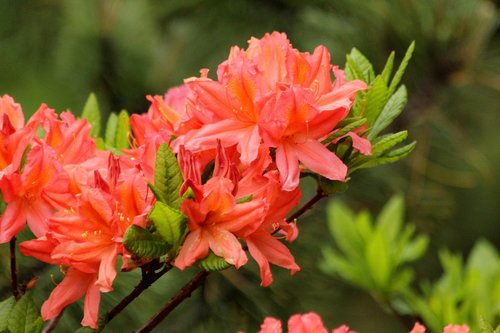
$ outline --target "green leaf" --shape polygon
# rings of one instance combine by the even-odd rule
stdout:
[[[415,42],[413,41],[410,45],[406,52],[404,57],[390,84],[389,89],[388,95],[390,96],[396,89],[401,80],[402,77],[411,58],[415,48]]]
[[[130,118],[126,110],[122,110],[118,115],[116,132],[114,142],[114,147],[118,149],[124,149],[129,148],[129,144],[130,122]]]
[[[413,241],[408,244],[404,249],[400,258],[400,262],[409,262],[414,261],[422,257],[426,251],[429,242],[429,238],[424,235],[420,235]]]
[[[373,142],[372,147],[372,156],[379,156],[386,151],[406,139],[408,135],[408,131],[399,131],[401,132],[387,134],[376,138]]]
[[[345,124],[339,124],[340,129],[339,129],[333,133],[326,139],[321,142],[325,145],[326,145],[330,143],[334,140],[363,125],[367,122],[365,118],[350,118],[353,120]]]
[[[391,258],[388,245],[382,232],[375,232],[372,238],[367,245],[366,250],[366,260],[376,287],[379,291],[385,290],[388,286],[389,279],[391,272]]]
[[[111,113],[108,119],[106,127],[105,136],[105,142],[107,146],[116,149],[117,151],[128,148],[129,144],[128,140],[130,131],[130,120],[127,111],[123,110],[119,114]]]
[[[134,255],[140,258],[150,259],[157,258],[167,253],[171,248],[160,236],[152,234],[147,230],[135,225],[131,225],[126,231],[123,240],[123,244],[128,251]]]
[[[253,194],[249,194],[249,195],[239,198],[236,200],[236,204],[239,204],[249,202],[253,199]]]
[[[350,75],[353,77],[348,77],[348,79],[358,79],[370,84],[374,77],[374,72],[373,67],[370,62],[360,51],[355,48],[353,48],[350,53],[347,57],[347,65],[350,71]]]
[[[390,243],[396,241],[399,233],[400,233],[404,215],[404,201],[402,195],[394,195],[384,206],[382,210],[378,216],[376,222],[376,228],[380,230],[385,236]]]
[[[104,140],[107,146],[108,145],[114,147],[115,142],[115,138],[117,130],[118,116],[114,112],[109,115],[106,126]]]
[[[41,332],[44,325],[44,321],[40,315],[35,321],[31,323],[30,328],[29,326],[27,332],[32,333],[39,333]]]
[[[373,139],[384,129],[391,124],[394,119],[401,113],[407,101],[407,92],[405,87],[401,86],[389,99],[380,113],[376,120],[374,121],[373,125],[368,134],[368,139]]]
[[[0,302],[0,332],[4,332],[7,328],[8,319],[10,316],[11,311],[16,303],[15,300],[14,296],[12,296]]]
[[[167,144],[162,143],[158,149],[156,157],[154,180],[154,192],[158,200],[176,209],[180,208],[181,199],[180,194],[180,189],[183,182],[182,174],[175,156]]]
[[[388,58],[383,70],[381,74],[381,76],[384,80],[387,86],[388,83],[389,85],[389,80],[392,73],[393,65],[395,57],[395,53],[396,52],[392,51]]]
[[[97,99],[94,93],[91,93],[88,98],[84,106],[83,111],[81,117],[87,120],[90,124],[92,128],[90,134],[90,136],[94,138],[99,137],[101,128],[101,114]]]
[[[375,121],[381,113],[389,95],[387,93],[387,85],[383,78],[379,74],[375,79],[370,86],[366,94],[366,107],[364,115],[367,119],[369,125],[373,125]]]
[[[210,251],[207,257],[199,261],[197,264],[201,269],[211,272],[216,271],[221,271],[226,269],[232,266],[232,265],[226,262],[223,258],[216,255],[211,251]]]
[[[161,202],[157,201],[155,204],[148,217],[149,220],[152,221],[157,231],[166,242],[172,246],[172,250],[175,252],[181,244],[184,238],[186,232],[187,220],[186,216],[180,211]]]
[[[9,315],[7,323],[7,328],[10,333],[32,333],[31,330],[35,328],[36,324],[35,322],[38,321],[39,315],[39,311],[34,302],[31,292],[28,292],[16,302]]]
[[[347,182],[336,181],[328,179],[324,177],[320,176],[319,178],[318,176],[318,184],[321,188],[322,191],[327,194],[332,194],[345,192],[348,188],[348,186],[349,186]]]
[[[24,167],[27,162],[27,158],[28,154],[31,149],[31,144],[29,144],[25,149],[22,156],[19,169],[19,172],[22,173],[24,169]]]
[[[75,333],[91,333],[98,332],[98,331],[86,326],[82,326],[84,327],[81,327],[74,332]]]
[[[358,233],[354,220],[354,216],[350,209],[342,203],[337,201],[333,201],[327,206],[328,224],[331,232],[339,248],[350,258],[357,258],[362,256],[365,245],[364,241]]]

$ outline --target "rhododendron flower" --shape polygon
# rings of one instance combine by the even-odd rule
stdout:
[[[20,167],[23,155],[34,135],[34,131],[29,128],[24,128],[24,116],[20,105],[14,101],[12,97],[5,95],[0,98],[0,179],[4,177],[18,171]]]
[[[124,266],[129,256],[123,246],[123,236],[127,228],[134,223],[144,228],[154,197],[149,191],[143,174],[131,163],[120,163],[123,158],[116,158],[109,155],[107,171],[91,170],[87,177],[94,181],[88,184],[80,182],[74,187],[80,190],[72,204],[68,209],[58,211],[51,219],[44,237],[21,243],[21,253],[49,263],[68,267],[64,280],[57,286],[42,307],[42,318],[47,320],[57,316],[64,307],[85,295],[84,318],[81,324],[96,328],[100,298],[100,292],[108,292],[113,290],[112,284],[117,273],[115,267],[118,254],[124,255]],[[122,166],[130,166],[122,170]]]
[[[344,81],[344,72],[330,64],[330,56],[326,48],[322,46],[316,48],[313,54],[300,52],[292,47],[285,34],[275,33],[267,34],[261,39],[252,38],[246,51],[236,47],[232,48],[228,60],[220,65],[217,72],[218,78],[215,82],[204,76],[188,81],[191,94],[186,105],[189,116],[196,118],[200,125],[179,136],[172,144],[177,152],[181,144],[194,153],[215,148],[218,140],[226,147],[236,146],[242,164],[248,166],[257,158],[261,146],[265,147],[268,155],[270,147],[276,149],[276,166],[280,173],[280,179],[283,189],[289,191],[295,189],[298,185],[301,164],[316,173],[333,180],[345,180],[347,168],[338,157],[321,143],[348,114],[357,91],[368,88],[365,83],[357,80],[349,82]],[[362,152],[369,154],[368,141],[355,137],[356,144],[363,142],[364,146]],[[335,83],[331,78],[332,72],[335,76]]]
[[[466,325],[457,325],[451,324],[444,327],[443,332],[444,333],[469,333],[470,331],[469,327]],[[414,326],[410,333],[425,333],[426,331],[426,327],[417,322]]]
[[[288,321],[288,333],[328,333],[328,331],[325,327],[319,315],[312,312],[311,313],[301,314],[296,314],[290,317]],[[266,317],[258,332],[256,333],[282,333],[281,321],[272,317]],[[344,325],[332,330],[332,333],[357,333],[349,330],[348,326]]]
[[[48,219],[52,216],[54,209],[64,209],[71,199],[68,189],[68,178],[62,171],[60,164],[55,160],[55,151],[43,145],[37,145],[30,150],[27,156],[27,162],[23,169],[22,173],[15,173],[4,177],[0,182],[0,186],[4,200],[6,204],[6,208],[0,220],[0,243],[7,242],[24,228],[26,222],[36,237],[43,236],[47,230]]]

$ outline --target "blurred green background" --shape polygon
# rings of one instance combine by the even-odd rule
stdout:
[[[302,51],[312,51],[317,44],[325,44],[332,53],[333,62],[343,67],[346,53],[354,46],[365,54],[379,72],[392,49],[399,62],[412,39],[416,41],[416,50],[403,81],[409,89],[409,104],[393,129],[409,129],[411,139],[418,141],[417,148],[405,161],[357,173],[346,193],[329,200],[344,200],[354,209],[367,208],[376,213],[394,193],[403,192],[407,205],[407,221],[415,223],[418,231],[431,236],[430,251],[417,265],[418,281],[434,279],[441,273],[436,252],[444,246],[467,255],[477,238],[486,238],[496,245],[500,245],[500,167],[500,53],[499,2],[482,0],[310,0],[168,0],[108,0],[0,0],[0,94],[11,94],[29,116],[43,102],[59,111],[67,109],[79,113],[90,91],[95,92],[104,111],[146,112],[148,105],[146,94],[161,94],[187,77],[197,76],[200,68],[210,68],[213,77],[217,65],[226,57],[232,44],[244,47],[251,36],[259,37],[274,30],[286,32],[295,47]],[[270,288],[260,288],[257,266],[253,263],[247,268],[211,275],[204,287],[178,309],[156,330],[172,332],[256,332],[265,315],[272,315],[286,320],[292,313],[317,311],[330,328],[344,323],[361,332],[404,332],[409,330],[395,317],[386,313],[366,294],[322,273],[317,266],[321,246],[332,242],[326,227],[324,202],[298,222],[302,234],[291,248],[302,270],[293,277],[281,269],[274,269],[275,282]],[[109,325],[107,332],[126,332],[138,327],[164,303],[189,275],[175,273],[164,278]],[[43,275],[36,293],[40,305],[52,284],[42,265],[22,258],[20,271],[24,280],[33,275]],[[103,309],[114,304],[137,283],[139,274],[121,274],[115,285],[118,292],[103,296]],[[81,318],[78,305],[69,307],[57,331],[66,332],[75,330]],[[7,246],[0,246],[0,296],[8,295]],[[304,198],[313,195],[314,183],[305,181]]]

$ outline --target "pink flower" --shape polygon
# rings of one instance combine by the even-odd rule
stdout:
[[[47,230],[48,219],[52,216],[54,209],[64,209],[71,200],[72,196],[68,193],[68,180],[61,167],[55,158],[55,152],[42,144],[32,147],[27,156],[27,162],[22,173],[15,173],[5,177],[0,182],[0,186],[6,207],[0,221],[0,243],[7,242],[24,228],[26,222],[37,238],[43,236]]]
[[[232,192],[235,186],[230,179],[217,176],[210,179],[203,187],[203,195],[195,200],[187,199],[183,202],[181,209],[188,218],[188,227],[190,231],[186,238],[175,262],[175,266],[182,269],[193,264],[196,260],[206,257],[210,248],[218,256],[222,257],[229,263],[238,268],[247,263],[247,257],[234,233],[244,228],[257,228],[263,221],[266,205],[262,200],[255,200],[237,204],[235,196]]]
[[[325,328],[319,315],[313,312],[305,314],[297,314],[290,317],[288,321],[288,333],[328,333],[327,329]]]
[[[316,173],[333,180],[345,180],[347,168],[338,157],[321,143],[348,114],[353,102],[355,94],[360,90],[366,89],[366,84],[360,81],[345,82],[343,71],[330,65],[330,56],[325,47],[319,46],[312,54],[300,52],[292,47],[285,34],[275,33],[265,35],[262,39],[251,38],[247,51],[233,46],[227,61],[220,65],[217,72],[218,80],[210,80],[204,74],[201,78],[189,80],[188,85],[192,92],[186,105],[188,117],[195,118],[200,126],[187,131],[172,143],[176,152],[181,145],[195,153],[216,148],[218,139],[224,148],[235,146],[240,155],[241,164],[248,166],[257,159],[262,146],[269,155],[271,147],[276,149],[275,159],[283,190],[290,191],[297,188],[302,165]],[[369,152],[369,142],[354,136],[357,145],[365,152]],[[332,69],[336,79],[334,83],[331,79]]]
[[[132,223],[144,227],[146,222],[146,217],[152,206],[153,196],[149,191],[143,174],[134,165],[121,158],[116,158],[109,154],[108,167],[103,170],[86,170],[91,173],[83,176],[94,180],[86,185],[83,181],[77,181],[73,188],[78,190],[70,208],[58,211],[49,221],[46,235],[37,239],[21,243],[21,253],[49,263],[69,267],[64,279],[54,290],[42,307],[42,316],[44,320],[55,318],[66,305],[74,302],[85,295],[84,314],[82,325],[96,328],[100,298],[100,293],[113,290],[112,285],[117,273],[115,268],[118,255],[124,255],[124,266],[128,266],[126,260],[130,257],[123,247],[123,234]],[[79,171],[86,171],[84,167]]]
[[[265,317],[264,321],[260,327],[261,328],[259,332],[257,333],[281,333],[282,331],[282,326],[281,321],[275,318],[271,317]]]
[[[443,333],[469,333],[470,331],[469,327],[466,325],[455,325],[451,324],[449,325],[448,325],[444,328]]]
[[[414,326],[410,332],[411,333],[425,333],[426,330],[425,326],[421,325],[420,323],[416,322]]]

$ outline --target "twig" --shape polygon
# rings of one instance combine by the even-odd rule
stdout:
[[[190,297],[191,293],[201,285],[209,274],[209,272],[202,270],[180,290],[175,296],[171,298],[169,302],[145,324],[134,333],[144,333],[149,332],[168,316],[168,314],[172,311],[184,300],[189,297]]]
[[[11,279],[11,285],[12,293],[17,301],[20,297],[17,275],[16,260],[16,237],[13,237],[10,242],[10,257]]]
[[[170,263],[166,263],[164,267],[159,272],[155,272],[154,268],[149,265],[142,269],[142,278],[138,285],[133,289],[131,293],[124,298],[113,308],[107,313],[100,325],[100,330],[115,317],[127,306],[145,290],[153,283],[166,273],[173,267]]]
[[[318,201],[327,196],[327,194],[323,192],[320,188],[318,188],[315,195],[306,203],[299,209],[293,214],[289,217],[287,218],[287,222],[292,222],[296,219],[301,216],[307,211],[311,209]]]
[[[43,329],[41,332],[42,333],[50,333],[56,327],[64,312],[64,307],[63,309],[57,316],[52,319],[48,321],[48,323]]]

